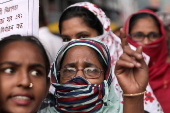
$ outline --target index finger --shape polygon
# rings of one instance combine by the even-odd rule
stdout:
[[[129,46],[128,43],[125,32],[123,28],[121,28],[120,31],[120,37],[122,44],[121,45],[123,49],[125,46]]]

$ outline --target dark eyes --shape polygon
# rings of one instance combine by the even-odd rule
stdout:
[[[37,70],[32,70],[31,73],[31,75],[36,76],[42,75],[41,74],[41,72]]]
[[[12,68],[5,68],[7,69],[2,69],[1,72],[8,74],[12,74],[16,72],[16,70]],[[31,75],[36,76],[41,76],[42,74],[42,72],[38,70],[31,70],[30,73]]]
[[[67,42],[71,40],[70,38],[63,38],[63,42]]]
[[[75,37],[77,39],[86,38],[90,37],[88,36],[90,35],[83,34],[79,35]],[[68,38],[70,37],[61,37],[63,38],[63,42],[67,42],[72,40],[71,39],[74,37]]]
[[[77,70],[74,68],[64,68],[63,71],[64,73],[68,73],[75,72]]]
[[[133,37],[139,37],[144,38],[142,37],[155,38],[159,38],[160,36],[160,34],[158,33],[150,33],[146,35],[142,33],[136,33],[132,34],[129,34]]]
[[[88,38],[88,35],[80,35],[79,38]]]
[[[100,70],[95,68],[86,68],[87,73],[88,72],[92,72],[97,73],[95,72],[100,72]]]
[[[4,73],[5,73],[9,74],[14,73],[14,69],[10,68],[6,68],[5,70],[4,68]]]

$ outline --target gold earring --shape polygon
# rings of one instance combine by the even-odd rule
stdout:
[[[33,87],[33,83],[30,83],[29,88],[32,88]]]

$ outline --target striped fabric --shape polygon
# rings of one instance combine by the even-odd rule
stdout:
[[[96,112],[100,110],[104,103],[103,100],[104,95],[105,97],[105,88],[109,89],[108,88],[110,85],[112,81],[112,77],[110,67],[110,56],[109,51],[106,45],[105,46],[102,42],[91,39],[79,39],[69,43],[63,47],[62,47],[58,53],[57,57],[54,63],[53,64],[51,71],[51,78],[52,84],[55,88],[56,90],[54,95],[55,95],[57,103],[57,106],[55,107],[58,112],[64,113],[68,113],[72,112],[77,113],[85,113],[89,112],[91,113]],[[104,82],[98,85],[96,84],[92,84],[82,77],[75,77],[67,82],[65,83],[60,84],[58,81],[59,77],[59,73],[58,72],[60,69],[60,64],[64,55],[65,55],[67,50],[71,48],[71,47],[78,46],[78,45],[87,46],[93,49],[99,53],[105,62],[108,67],[108,69],[106,71],[105,78]]]

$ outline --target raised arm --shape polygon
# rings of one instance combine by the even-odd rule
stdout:
[[[141,46],[136,49],[136,51],[132,50],[129,45],[126,38],[125,33],[123,29],[121,29],[120,32],[120,36],[122,44],[123,52],[123,53],[119,59],[116,64],[115,71],[116,76],[121,87],[123,91],[124,105],[124,109],[123,107],[124,113],[144,113],[144,107],[143,100],[144,94],[146,90],[146,87],[148,83],[148,68],[146,64],[142,55],[142,48]]]

